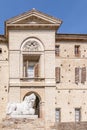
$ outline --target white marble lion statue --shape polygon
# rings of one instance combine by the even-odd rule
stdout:
[[[33,93],[30,95],[25,97],[24,101],[23,101],[20,103],[8,103],[6,113],[8,115],[34,115],[35,113],[34,105],[35,103],[36,97],[34,93]]]

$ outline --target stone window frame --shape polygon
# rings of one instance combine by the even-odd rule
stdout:
[[[24,76],[23,63],[23,56],[26,55],[30,55],[34,56],[32,55],[43,56],[44,57],[45,46],[44,46],[43,42],[39,39],[35,37],[29,37],[25,39],[21,44],[20,49],[21,53],[20,64],[21,64],[20,71],[20,75],[21,79],[25,77],[22,76]],[[36,45],[38,42],[39,48],[39,50],[35,50],[37,51],[33,50],[29,51],[28,49],[24,49],[25,45],[29,42],[27,41],[36,41]],[[40,72],[38,73],[40,74]],[[39,76],[40,76],[41,75],[39,75]]]
[[[26,63],[28,65],[24,65],[22,66],[26,69],[22,70],[24,71],[23,74],[24,79],[25,77],[28,78],[35,78],[39,77],[39,62],[32,62],[34,61],[30,62],[27,60]],[[33,67],[33,71],[32,69],[31,74],[28,73],[28,71],[29,67]],[[30,75],[31,75],[31,76],[30,77]]]

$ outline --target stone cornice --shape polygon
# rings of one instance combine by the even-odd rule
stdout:
[[[63,41],[72,41],[70,42],[74,41],[83,42],[87,42],[87,34],[56,34],[55,39],[56,37],[55,41],[56,39],[56,42]]]
[[[58,28],[58,24],[54,25],[56,24],[52,25],[54,24],[13,24],[15,25],[12,24],[10,25],[8,25],[6,26],[7,34],[9,30],[37,30],[35,29],[39,30],[41,29],[44,30],[57,30]]]

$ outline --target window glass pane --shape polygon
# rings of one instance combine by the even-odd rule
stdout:
[[[80,109],[75,109],[75,121],[78,122],[80,121]]]
[[[27,70],[27,76],[31,78],[34,78],[34,66],[29,66]]]

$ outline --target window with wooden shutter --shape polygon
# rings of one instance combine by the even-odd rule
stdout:
[[[35,74],[34,73],[35,77],[39,77],[39,64],[37,64],[39,63],[35,64],[34,72]]]
[[[56,83],[60,83],[60,67],[56,67],[55,70]]]
[[[23,76],[26,77],[27,77],[27,61],[24,61],[23,70]]]
[[[79,82],[79,68],[76,67],[75,70],[75,83],[78,84]]]
[[[81,83],[85,83],[86,79],[86,67],[83,67],[81,70]]]
[[[80,56],[80,45],[75,45],[75,51],[74,49],[75,53],[75,56],[78,57]]]
[[[27,77],[32,78],[34,78],[34,66],[28,66],[27,71]]]

